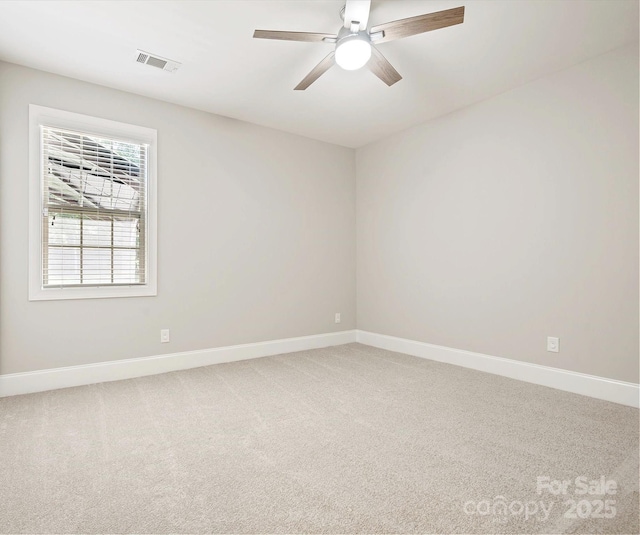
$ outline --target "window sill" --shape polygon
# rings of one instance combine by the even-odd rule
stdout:
[[[157,288],[149,284],[147,285],[124,286],[80,287],[54,288],[30,288],[29,297],[29,301],[46,301],[50,300],[83,299],[116,298],[139,297],[157,296]]]

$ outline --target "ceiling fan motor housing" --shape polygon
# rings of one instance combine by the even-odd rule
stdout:
[[[354,32],[347,28],[343,27],[339,30],[337,38],[338,42],[346,38],[356,36],[361,36],[369,40],[369,35],[367,30],[358,31]]]

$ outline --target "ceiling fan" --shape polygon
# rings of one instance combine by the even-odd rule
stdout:
[[[462,23],[464,19],[464,6],[381,24],[368,28],[368,23],[371,0],[348,0],[340,13],[344,24],[337,34],[262,30],[255,30],[253,38],[311,42],[319,42],[335,44],[335,49],[310,71],[294,90],[305,90],[336,63],[345,70],[356,70],[366,65],[374,74],[390,87],[403,78],[374,45]]]

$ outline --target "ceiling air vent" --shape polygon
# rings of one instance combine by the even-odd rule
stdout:
[[[136,62],[144,64],[167,71],[172,73],[177,71],[181,64],[178,62],[142,51],[138,49],[137,54]]]

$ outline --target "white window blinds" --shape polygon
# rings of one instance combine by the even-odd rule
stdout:
[[[144,285],[147,278],[147,169],[148,145],[123,140],[109,139],[87,133],[56,128],[41,126],[42,168],[42,282],[43,288],[84,286]]]

